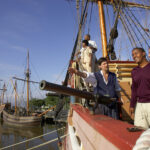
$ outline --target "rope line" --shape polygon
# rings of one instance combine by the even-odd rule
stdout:
[[[120,19],[124,28],[124,29],[126,32],[130,42],[133,48],[135,44],[136,45],[134,42],[136,41],[132,41],[132,34],[128,33],[130,32],[126,24],[121,16],[120,15]]]
[[[136,42],[130,30],[128,25],[127,24],[125,20],[126,17],[122,10],[120,11],[123,17],[122,20],[123,18],[124,25],[126,26],[126,30],[127,29],[130,36],[132,40],[132,43],[133,41],[135,48],[136,46]]]
[[[0,149],[1,150],[5,149],[16,146],[17,145],[30,141],[41,137],[44,136],[45,136],[52,133],[56,132],[56,130],[53,131],[42,135],[32,138],[31,138],[27,140],[17,143],[4,147]],[[59,129],[58,130],[64,129],[64,127]]]
[[[149,46],[146,40],[137,26],[134,20],[133,20],[127,10],[126,13],[127,13],[129,18],[134,24],[137,30],[141,36],[144,40],[147,45]],[[139,37],[138,40],[141,46],[142,46],[142,45],[139,40]]]
[[[49,141],[42,144],[40,144],[31,148],[27,149],[28,150],[32,150],[40,147],[48,144],[54,142],[58,140],[58,138],[56,138],[54,139]],[[61,139],[69,135],[70,134],[66,134],[60,137]]]
[[[138,41],[141,47],[143,47],[141,43],[142,42],[139,42],[140,40],[137,35],[130,21],[129,20],[129,16],[125,15],[127,14],[123,12],[123,14],[124,14],[126,19],[129,24],[129,27],[131,27],[131,30],[134,34],[137,39],[137,41]]]

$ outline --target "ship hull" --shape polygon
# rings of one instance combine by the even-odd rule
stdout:
[[[121,149],[122,150],[131,150],[135,144],[137,139],[138,139],[142,132],[143,131],[137,132],[130,132],[126,129],[134,126],[132,125],[122,121],[112,119],[112,118],[102,115],[91,115],[87,109],[81,106],[77,105],[72,105],[71,107],[73,111],[72,113],[72,117],[68,118],[71,119],[71,124],[69,119],[68,121],[68,131],[67,131],[69,136],[64,140],[64,144],[63,149],[66,150],[101,150],[99,149],[117,150]]]
[[[42,117],[34,116],[23,116],[19,117],[21,116],[16,116],[8,113],[7,111],[3,110],[3,120],[8,123],[16,125],[35,125],[40,124],[42,119],[40,118]]]
[[[4,105],[0,105],[0,120],[2,118],[2,114],[5,107],[5,103]]]

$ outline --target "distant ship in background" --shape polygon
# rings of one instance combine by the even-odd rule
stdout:
[[[3,101],[1,106],[2,110],[2,117],[4,122],[9,123],[15,125],[36,125],[41,123],[42,118],[36,114],[30,112],[29,109],[29,93],[30,89],[29,91],[30,85],[29,87],[30,82],[37,83],[39,82],[31,81],[30,80],[29,62],[29,52],[28,50],[27,59],[27,68],[25,73],[26,77],[26,79],[16,78],[18,77],[13,77],[14,80],[15,78],[15,85],[13,84],[13,80],[11,80],[12,85],[15,93],[15,110],[12,110],[11,105],[11,103],[8,103],[8,102],[4,104]],[[16,80],[20,80],[26,82],[27,84],[27,91],[26,89],[27,93],[26,92],[27,96],[27,104],[26,109],[18,110],[22,108],[19,108],[19,106],[17,106],[17,100],[19,97],[17,91],[17,84]]]

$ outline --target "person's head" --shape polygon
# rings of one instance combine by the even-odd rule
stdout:
[[[82,47],[84,48],[88,46],[89,44],[87,40],[83,40],[82,43]]]
[[[89,41],[90,39],[90,35],[88,34],[86,34],[84,38],[85,40]]]
[[[132,52],[132,57],[135,62],[139,64],[143,62],[143,60],[147,59],[146,58],[146,54],[144,49],[142,48],[137,47],[133,49]]]
[[[109,68],[107,59],[105,57],[101,57],[98,61],[98,65],[99,69],[105,71],[109,71]]]

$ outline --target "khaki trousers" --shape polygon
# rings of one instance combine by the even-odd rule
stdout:
[[[89,73],[94,72],[94,67],[93,66],[91,67],[90,68],[89,63],[84,63],[82,64],[83,66],[84,71],[91,72]]]
[[[135,126],[139,126],[147,129],[150,127],[150,103],[138,103],[138,101],[136,107],[135,111],[134,124]]]

